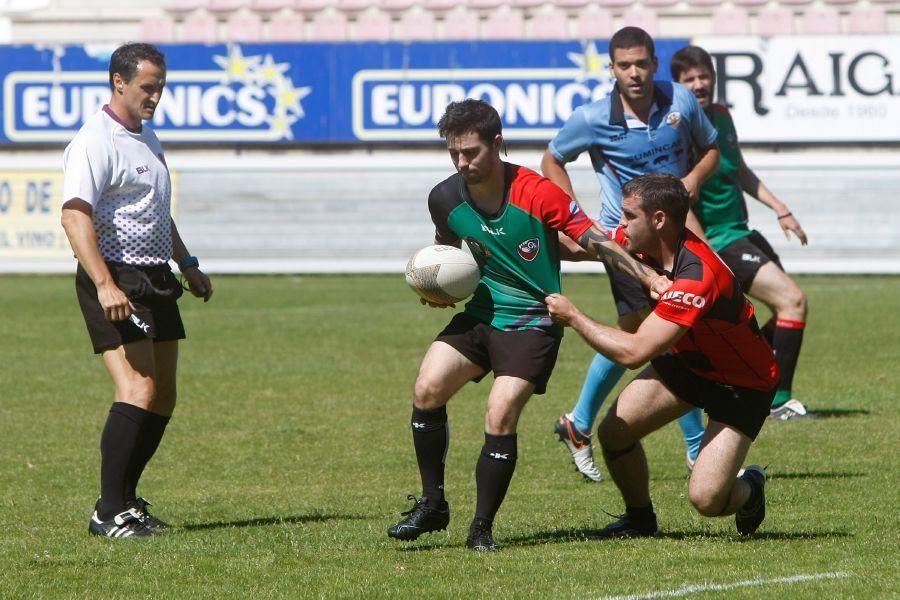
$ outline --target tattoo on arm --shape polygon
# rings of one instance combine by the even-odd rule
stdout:
[[[654,271],[642,264],[617,243],[598,231],[594,228],[589,228],[579,239],[579,244],[597,257],[605,266],[608,271],[616,270],[638,280],[648,288],[656,275]]]

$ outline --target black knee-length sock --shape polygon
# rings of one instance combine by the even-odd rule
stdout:
[[[136,406],[116,401],[111,407],[101,438],[100,448],[101,452],[101,495],[98,510],[100,520],[108,520],[125,509],[125,490],[129,464],[133,457],[139,435],[148,412]]]
[[[449,427],[447,421],[446,407],[431,411],[419,409],[414,406],[411,419],[411,424],[416,455],[422,483],[422,496],[435,503],[444,500],[444,483],[445,461],[449,443]]]
[[[517,458],[517,434],[501,435],[492,435],[485,432],[485,441],[476,465],[476,485],[477,489],[476,512],[475,518],[490,526],[505,496],[514,472]]]
[[[144,470],[158,448],[165,431],[167,425],[170,421],[170,417],[148,412],[138,437],[137,444],[131,460],[126,478],[124,498],[126,502],[136,500],[136,487]]]

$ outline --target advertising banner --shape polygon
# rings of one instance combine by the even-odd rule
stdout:
[[[900,142],[900,35],[868,36],[810,36],[765,38],[751,37],[702,37],[693,41],[713,54],[717,73],[717,98],[728,105],[735,119],[740,140],[756,142]]]
[[[163,45],[168,65],[167,87],[152,123],[164,142],[276,144],[437,141],[435,125],[448,102],[469,97],[484,98],[501,112],[507,139],[547,142],[577,106],[605,95],[611,89],[606,40],[583,42],[474,42],[319,44]],[[0,143],[51,143],[68,141],[86,119],[109,100],[108,61],[114,46],[0,47],[0,77],[3,81],[0,111],[3,115]],[[656,47],[662,66],[688,40],[661,40]]]

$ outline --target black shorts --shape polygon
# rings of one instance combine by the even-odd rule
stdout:
[[[775,387],[767,391],[762,391],[725,385],[702,377],[691,371],[674,355],[666,353],[651,360],[651,365],[665,386],[678,398],[697,407],[704,409],[710,419],[732,426],[754,440],[757,436],[770,412],[771,404],[775,394]]]
[[[783,270],[779,257],[765,238],[758,231],[754,230],[749,235],[733,242],[717,253],[734,274],[744,292],[748,292],[759,269],[764,265],[773,261],[779,268]]]
[[[535,394],[544,394],[549,379],[555,366],[561,339],[539,330],[532,329],[509,331],[502,331],[464,313],[457,313],[435,340],[446,343],[461,353],[472,362],[488,371],[492,370],[495,376],[511,376],[523,379],[535,385]],[[483,375],[472,380],[476,382],[482,380]]]
[[[651,300],[639,281],[615,269],[611,271],[607,270],[610,286],[616,306],[619,317],[640,312],[646,309],[648,310],[652,307]]]
[[[76,293],[87,327],[95,354],[129,343],[149,339],[158,342],[185,339],[185,332],[176,300],[184,292],[180,283],[167,264],[156,266],[134,266],[111,262],[107,262],[111,275],[119,288],[128,296],[135,308],[136,323],[132,320],[108,321],[98,300],[96,287],[81,265],[76,268]]]

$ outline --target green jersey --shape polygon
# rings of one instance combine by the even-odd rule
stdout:
[[[436,228],[435,238],[438,243],[455,245],[461,240],[466,242],[481,267],[481,280],[473,296],[464,309],[467,314],[500,330],[540,329],[561,337],[562,329],[551,322],[544,299],[548,294],[560,292],[560,263],[557,231],[562,231],[571,238],[578,239],[592,224],[572,199],[551,181],[524,167],[505,163],[504,201],[497,213],[492,215],[482,213],[473,203],[464,180],[458,173],[438,184],[432,191],[428,199],[430,213]]]
[[[739,179],[741,155],[733,120],[725,105],[713,104],[706,109],[706,113],[718,133],[718,148],[720,152],[720,162],[718,170],[702,185],[699,200],[692,208],[702,225],[712,247],[717,251],[750,234],[746,205]]]

